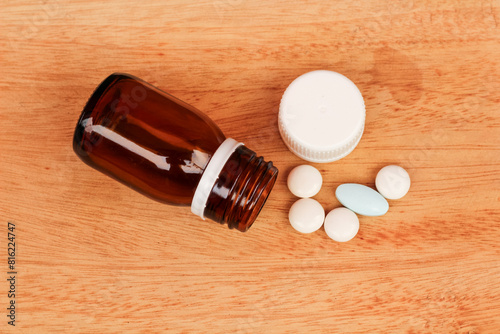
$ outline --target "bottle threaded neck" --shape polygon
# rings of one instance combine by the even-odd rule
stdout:
[[[204,212],[204,216],[222,224],[227,224],[229,228],[235,228],[243,232],[245,231],[252,225],[266,201],[276,180],[278,172],[277,168],[273,166],[272,162],[266,162],[262,157],[258,157],[256,153],[244,146],[239,146],[229,158],[220,173],[209,195]]]

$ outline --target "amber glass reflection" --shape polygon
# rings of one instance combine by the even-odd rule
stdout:
[[[220,129],[205,115],[193,107],[147,83],[135,77],[124,74],[113,74],[104,80],[97,88],[88,101],[77,124],[73,141],[74,150],[85,163],[149,197],[168,204],[190,205],[201,176],[212,156],[225,138]],[[264,204],[278,173],[277,169],[244,146],[240,146],[232,155],[223,168],[218,180],[209,195],[204,215],[220,223],[227,223],[229,227],[244,231],[252,224]]]
[[[171,204],[189,205],[207,162],[225,138],[220,129],[205,115],[193,107],[137,78],[122,74],[113,74],[103,81],[93,94],[85,107],[77,126],[73,143],[75,152],[89,165],[144,194],[157,200]]]

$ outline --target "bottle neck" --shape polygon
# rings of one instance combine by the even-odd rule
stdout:
[[[196,190],[191,208],[193,212],[204,218],[206,217],[222,224],[226,224],[231,228],[235,228],[243,232],[252,225],[266,201],[276,180],[278,172],[277,168],[273,166],[272,162],[266,162],[262,157],[258,157],[253,151],[231,139],[227,139],[216,152],[209,163]]]

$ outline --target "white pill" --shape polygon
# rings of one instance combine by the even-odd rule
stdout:
[[[311,233],[319,229],[323,224],[325,217],[325,213],[323,208],[319,202],[313,199],[309,198],[303,198],[295,202],[290,209],[289,214],[289,220],[293,228],[298,231],[302,233]]]
[[[409,175],[406,170],[401,167],[394,165],[390,165],[381,169],[378,173],[376,177],[376,187],[379,193],[388,199],[394,200],[399,199],[406,195],[409,190],[411,183]]]
[[[289,189],[294,195],[298,197],[305,198],[311,197],[315,195],[320,191],[322,184],[322,178],[321,174],[317,169],[312,166],[308,165],[301,165],[296,167],[292,170],[288,176],[287,183]]]
[[[328,213],[325,219],[324,226],[325,231],[328,236],[332,239],[339,242],[346,242],[352,239],[358,233],[359,227],[359,220],[356,214],[352,211],[344,207],[340,207],[335,209]]]

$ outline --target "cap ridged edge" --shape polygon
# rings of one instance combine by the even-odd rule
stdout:
[[[353,139],[339,148],[332,150],[312,150],[304,147],[291,137],[286,130],[280,116],[279,118],[278,125],[280,134],[285,144],[289,149],[293,153],[299,157],[307,161],[320,163],[331,162],[342,159],[354,150],[361,138],[364,131],[364,126],[360,129]]]

